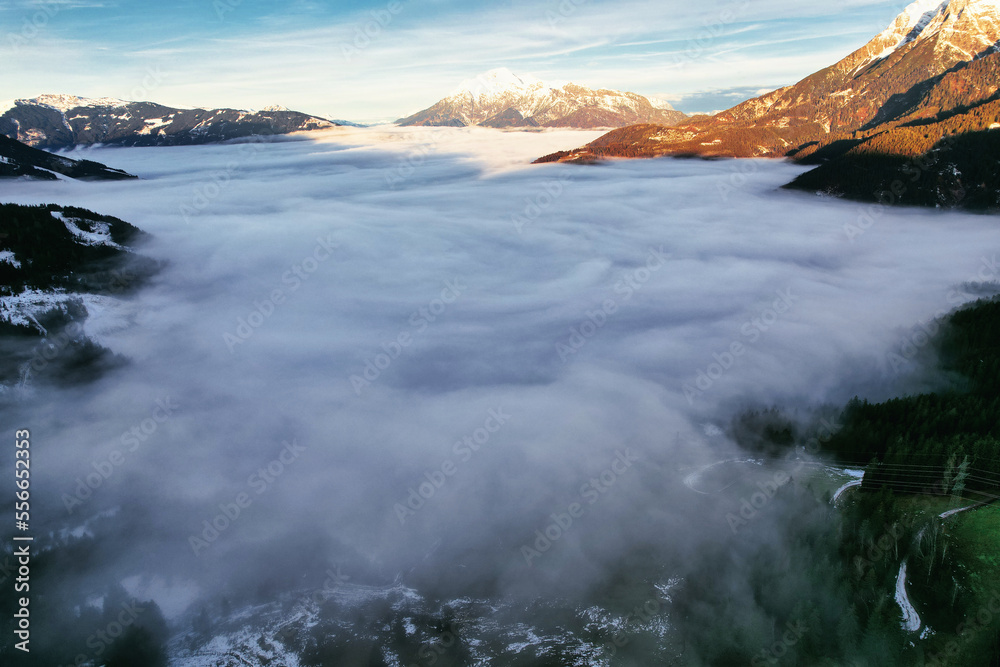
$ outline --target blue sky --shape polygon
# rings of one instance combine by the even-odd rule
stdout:
[[[321,1],[205,0],[154,2],[139,0],[0,0],[0,99],[26,98],[45,93],[65,93],[91,97],[109,96],[191,106],[254,108],[277,104],[323,116],[365,121],[394,119],[426,107],[449,93],[462,81],[500,65],[541,78],[632,91],[665,99],[687,113],[727,108],[762,91],[789,84],[841,58],[885,28],[908,3],[882,0],[844,0],[835,3],[786,0],[702,0],[695,2],[628,0],[502,0],[495,2],[440,0]]]

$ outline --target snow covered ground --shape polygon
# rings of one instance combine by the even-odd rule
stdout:
[[[8,321],[13,324],[24,326],[34,326],[44,333],[45,329],[36,320],[37,315],[50,309],[58,307],[67,300],[67,294],[62,290],[46,292],[30,289],[15,295],[0,296],[0,318]]]
[[[905,560],[901,565],[897,579],[896,586],[895,600],[902,610],[903,616],[902,628],[910,632],[916,632],[921,628],[922,624],[919,614],[910,601],[906,588],[907,564]]]
[[[13,252],[8,250],[2,250],[0,253],[0,261],[11,265],[16,268],[21,268],[21,264],[16,258]]]
[[[97,221],[83,220],[66,216],[60,212],[52,212],[52,216],[62,221],[66,227],[83,245],[92,246],[107,246],[121,248],[121,246],[113,241],[108,223]],[[81,228],[82,223],[87,229]]]
[[[470,664],[496,664],[496,652],[529,660],[557,654],[574,666],[608,667],[613,664],[610,644],[600,640],[591,642],[569,629],[554,630],[537,627],[527,619],[516,622],[500,620],[511,615],[511,602],[462,598],[441,603],[429,601],[410,588],[398,585],[378,587],[339,581],[327,589],[298,591],[270,604],[252,605],[235,610],[229,619],[220,620],[208,641],[189,631],[173,637],[168,648],[171,667],[216,667],[222,663],[256,667],[274,666],[299,667],[303,639],[323,630],[353,637],[357,645],[370,647],[386,664],[405,667],[388,626],[374,628],[364,623],[358,624],[353,617],[374,605],[389,605],[410,647],[420,646],[420,655],[437,658],[454,649],[454,639],[432,627],[442,607],[450,610],[455,625],[461,628],[461,639]],[[577,618],[596,637],[630,637],[647,634],[662,639],[670,632],[666,616],[654,612],[643,620],[632,614],[623,616],[598,606],[577,609]],[[678,581],[673,579],[659,587],[665,599]],[[329,602],[337,609],[336,618],[331,616]]]
[[[977,503],[972,505],[947,511],[940,514],[938,518],[946,519],[958,514],[975,508],[981,504]]]

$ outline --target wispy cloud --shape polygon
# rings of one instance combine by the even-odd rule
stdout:
[[[739,499],[695,493],[682,480],[697,467],[738,454],[716,427],[711,436],[699,424],[728,418],[746,397],[793,406],[908,389],[889,369],[885,354],[899,345],[898,331],[949,305],[950,295],[997,245],[998,233],[986,219],[954,213],[887,209],[856,244],[843,232],[871,207],[775,191],[802,169],[784,162],[663,160],[616,163],[584,169],[567,165],[527,166],[530,157],[597,138],[598,132],[504,133],[478,129],[409,129],[336,130],[301,141],[165,149],[92,149],[87,155],[144,177],[105,185],[37,182],[0,183],[3,200],[36,203],[62,200],[136,222],[157,237],[144,252],[170,262],[153,287],[120,306],[96,309],[86,329],[134,361],[85,391],[41,388],[5,422],[32,423],[47,446],[38,469],[38,516],[54,531],[79,525],[62,500],[118,446],[122,434],[150,417],[159,399],[171,398],[180,406],[87,503],[87,512],[122,509],[94,535],[110,554],[65,577],[161,577],[182,591],[213,592],[294,572],[281,586],[301,587],[300,571],[286,566],[291,555],[357,564],[376,581],[456,585],[465,593],[495,584],[501,592],[570,595],[579,583],[609,584],[619,565],[649,548],[658,562],[680,567],[731,529],[725,518]],[[640,459],[535,568],[526,568],[521,546],[581,495],[581,485],[606,471],[620,450]],[[220,508],[249,489],[254,507],[196,557],[189,541]],[[460,467],[403,526],[395,507],[449,459]],[[259,499],[249,482],[294,440],[306,451],[276,472]],[[179,208],[209,185],[216,191],[191,225],[184,225]],[[766,537],[784,516],[775,503],[744,533]],[[546,194],[549,204],[519,233],[511,218]],[[684,391],[702,372],[715,378],[691,406]],[[481,434],[492,411],[509,417],[498,431]],[[366,374],[371,385],[357,396],[350,376]],[[252,326],[234,353],[225,337]],[[768,321],[777,297],[795,306]],[[466,436],[478,439],[482,451],[461,455]],[[394,189],[386,186],[400,164],[411,166]],[[738,360],[724,360],[735,340],[745,346]]]
[[[346,118],[397,117],[427,106],[451,91],[458,82],[500,65],[544,78],[674,97],[712,88],[762,87],[790,83],[838,59],[882,29],[899,10],[898,2],[863,0],[833,7],[780,0],[749,3],[717,0],[681,5],[633,0],[613,2],[593,0],[562,16],[557,2],[508,3],[504,6],[402,3],[398,12],[389,15],[384,4],[373,3],[366,9],[332,15],[311,2],[281,12],[253,13],[248,6],[237,7],[220,22],[208,13],[173,16],[158,14],[159,30],[141,12],[110,12],[117,20],[87,24],[86,34],[76,28],[84,24],[67,14],[10,58],[4,85],[16,96],[35,95],[40,89],[123,96],[134,86],[136,73],[153,64],[172,74],[161,89],[166,101],[194,105],[258,107],[273,103]],[[103,1],[65,0],[75,5],[108,7]],[[697,41],[696,57],[688,57]]]
[[[116,7],[120,4],[115,0],[10,0],[0,4],[0,11],[7,11],[30,12],[41,10],[53,10],[99,8],[109,8]]]

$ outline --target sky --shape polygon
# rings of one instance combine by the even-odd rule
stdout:
[[[696,3],[635,0],[503,0],[497,3],[468,0],[291,1],[278,4],[259,0],[190,0],[154,3],[137,0],[0,0],[0,101],[56,93],[153,101],[180,106],[259,108],[275,104],[326,117],[359,121],[393,120],[428,107],[454,90],[463,81],[499,66],[541,78],[630,91],[662,99],[689,113],[724,109],[767,90],[792,83],[840,59],[886,27],[907,3],[899,0],[849,0],[833,3],[786,0],[705,0]]]

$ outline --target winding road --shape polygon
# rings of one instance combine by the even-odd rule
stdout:
[[[903,615],[903,619],[902,628],[910,632],[916,632],[921,629],[922,623],[921,618],[909,599],[906,586],[907,567],[908,563],[905,559],[900,566],[899,573],[897,577],[895,599],[902,611]]]

